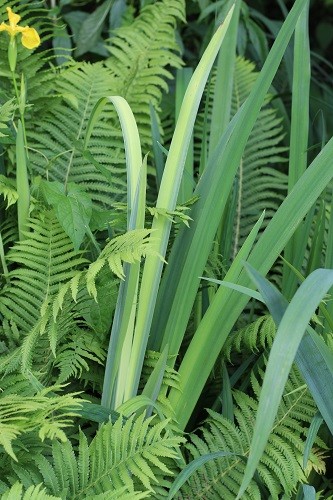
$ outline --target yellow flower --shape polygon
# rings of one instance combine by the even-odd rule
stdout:
[[[22,37],[21,41],[23,46],[29,49],[34,49],[40,45],[40,38],[36,30],[27,26],[24,27],[18,26],[18,24],[21,18],[19,15],[14,13],[10,7],[7,7],[8,16],[9,24],[2,22],[0,25],[0,31],[7,31],[12,39],[19,33],[21,33]]]

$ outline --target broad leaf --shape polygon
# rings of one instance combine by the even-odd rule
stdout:
[[[77,43],[77,48],[75,53],[76,57],[80,56],[87,52],[95,46],[99,40],[103,27],[104,22],[112,5],[114,0],[106,0],[103,4],[98,7],[83,23],[79,32]]]
[[[50,182],[48,181],[42,181],[42,191],[47,202],[54,207],[58,219],[64,230],[71,240],[74,246],[75,250],[78,250],[83,240],[89,224],[92,213],[92,202],[88,194],[79,186],[73,183],[68,183],[66,193],[64,185],[57,181]]]

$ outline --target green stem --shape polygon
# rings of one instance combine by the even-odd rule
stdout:
[[[19,120],[16,141],[16,183],[18,196],[17,205],[19,240],[22,241],[25,237],[24,232],[28,230],[27,223],[29,215],[30,192],[27,168],[27,161],[26,148],[24,142],[24,132],[22,123]]]
[[[7,266],[5,258],[5,255],[3,243],[1,232],[0,233],[0,257],[3,270],[3,274],[6,280],[8,280],[8,275],[9,275]]]
[[[15,91],[16,98],[19,109],[20,119],[22,124],[23,130],[23,138],[27,156],[28,156],[28,151],[26,133],[25,122],[24,111],[23,111],[21,106],[20,105],[20,96],[15,76],[15,72],[11,71],[12,79]]]

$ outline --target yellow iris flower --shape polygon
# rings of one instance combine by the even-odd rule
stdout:
[[[29,49],[34,49],[40,45],[40,38],[36,30],[28,26],[22,27],[17,25],[22,17],[14,13],[10,7],[7,7],[8,16],[9,24],[2,22],[0,25],[0,31],[7,31],[11,38],[14,38],[17,34],[21,33],[22,37],[21,41],[23,46]]]

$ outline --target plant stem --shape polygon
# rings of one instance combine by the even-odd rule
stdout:
[[[8,270],[5,258],[5,254],[4,250],[2,236],[0,231],[0,257],[3,270],[3,274],[6,280],[8,280]]]
[[[26,154],[28,158],[28,151],[26,133],[25,126],[25,122],[24,111],[23,111],[21,106],[20,105],[20,96],[16,80],[15,74],[16,73],[12,72],[12,79],[15,91],[16,98],[19,109],[20,119],[22,124],[23,130],[24,146],[25,144]]]

